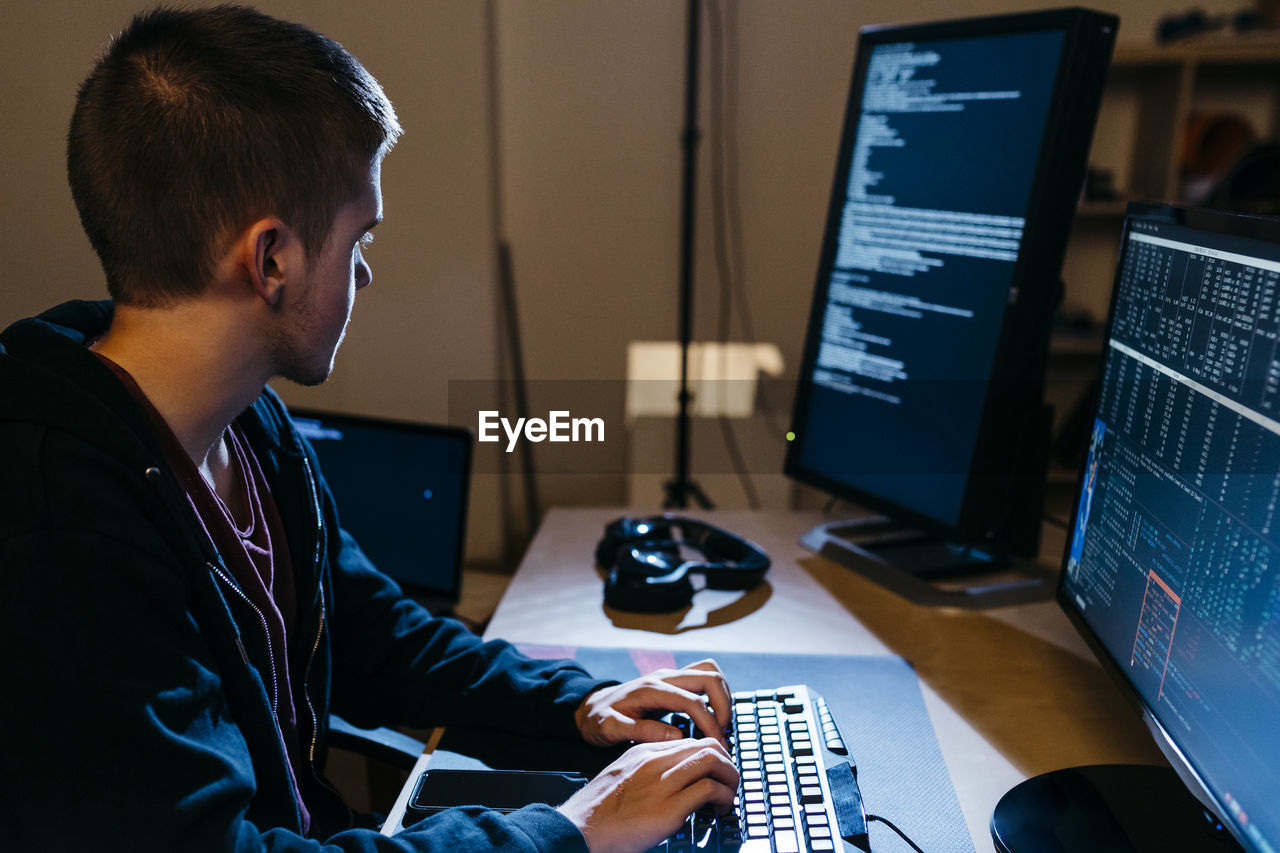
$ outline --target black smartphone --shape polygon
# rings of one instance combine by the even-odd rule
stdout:
[[[530,804],[539,803],[555,806],[562,803],[590,780],[580,773],[547,771],[429,769],[420,776],[407,807],[406,823],[451,807],[477,805],[503,812],[511,812]]]

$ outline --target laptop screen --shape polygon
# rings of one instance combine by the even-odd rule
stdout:
[[[291,411],[294,423],[311,444],[337,504],[341,526],[353,536],[376,567],[416,595],[456,602],[460,588],[472,443],[471,432],[463,428],[412,423],[295,409]]]

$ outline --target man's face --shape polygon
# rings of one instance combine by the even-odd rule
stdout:
[[[382,201],[380,185],[380,164],[375,163],[370,166],[368,183],[362,183],[355,199],[340,209],[318,257],[313,259],[301,288],[294,288],[279,329],[272,342],[279,375],[303,385],[316,385],[325,381],[332,371],[336,352],[345,334],[356,292],[371,282],[371,272],[362,255],[362,248],[373,238],[369,231],[382,219]]]

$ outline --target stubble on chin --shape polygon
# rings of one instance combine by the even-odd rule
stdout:
[[[331,351],[324,353],[309,351],[302,340],[278,330],[271,338],[271,351],[276,367],[275,374],[293,383],[306,387],[313,387],[324,383],[331,375],[337,350],[345,336],[345,328]]]

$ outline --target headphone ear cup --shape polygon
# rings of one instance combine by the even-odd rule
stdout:
[[[611,570],[614,566],[614,560],[619,548],[618,540],[614,537],[607,534],[598,544],[595,553],[595,560],[597,565],[606,570]]]
[[[616,567],[611,569],[605,583],[605,604],[618,610],[633,612],[668,612],[678,610],[690,604],[694,593],[693,586],[686,575],[673,582],[658,584],[647,583],[647,579],[627,576]]]
[[[601,567],[607,570],[613,567],[621,545],[632,529],[632,519],[624,517],[615,520],[606,526],[604,535],[597,545],[595,555],[596,563]]]
[[[620,546],[606,575],[604,594],[606,604],[616,609],[632,612],[667,612],[680,609],[691,602],[694,592],[687,570],[680,562],[678,546],[670,542]],[[646,558],[660,555],[662,559],[656,563],[649,562]]]

